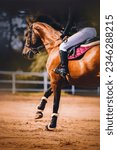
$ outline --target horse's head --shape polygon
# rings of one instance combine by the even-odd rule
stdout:
[[[45,23],[41,22],[35,22],[37,21],[31,22],[29,21],[27,22],[28,26],[24,36],[25,40],[25,43],[24,48],[22,54],[29,59],[34,58],[32,57],[40,51],[40,49],[44,49],[45,48],[49,54],[53,48],[56,49],[58,49],[58,47],[62,41],[60,37],[61,35],[61,33],[49,25]]]
[[[25,43],[24,47],[22,52],[23,56],[29,59],[34,58],[32,57],[36,54],[40,52],[38,51],[43,48],[44,48],[43,44],[39,36],[36,35],[34,30],[33,27],[33,23],[28,26],[26,31],[24,35]]]

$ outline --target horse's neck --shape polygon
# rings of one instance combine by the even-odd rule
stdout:
[[[35,23],[34,26],[34,27],[37,31],[38,36],[40,37],[43,43],[44,44],[47,51],[49,54],[54,49],[56,50],[58,46],[59,46],[62,41],[60,38],[61,33],[50,26],[44,23],[37,22],[39,23]]]

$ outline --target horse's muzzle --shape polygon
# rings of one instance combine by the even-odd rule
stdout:
[[[26,53],[22,53],[23,57],[24,57],[28,59],[32,59],[34,55],[34,54],[31,50]]]

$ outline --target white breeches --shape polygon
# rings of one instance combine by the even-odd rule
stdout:
[[[88,39],[90,39],[96,37],[97,33],[96,34],[96,29],[92,27],[86,27],[84,28],[78,32],[71,36],[67,39],[67,42],[65,42],[61,43],[60,47],[58,48],[61,50],[67,52],[68,48],[69,48],[82,42]]]

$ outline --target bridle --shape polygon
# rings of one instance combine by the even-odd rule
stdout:
[[[40,46],[36,46],[36,48],[32,43],[32,33],[34,33],[35,34],[33,30],[32,29],[33,25],[32,23],[29,27],[30,37],[29,41],[30,39],[30,41],[28,45],[26,44],[25,43],[24,47],[27,47],[31,49],[30,52],[34,53],[32,54],[36,54],[39,53],[43,48],[44,50],[46,46],[50,44],[59,40],[61,40],[65,42],[67,42],[67,38],[69,38],[67,36],[63,39],[60,37],[54,41],[52,41],[48,43],[44,44],[41,39],[40,37],[40,40],[42,44]],[[71,14],[71,10],[69,8],[68,19],[66,26],[64,30],[68,30],[67,29],[70,23]]]
[[[43,42],[41,41],[42,43],[40,46],[35,46],[32,44],[32,33],[34,33],[35,34],[32,28],[33,27],[33,24],[29,26],[29,33],[30,33],[29,40],[30,41],[29,44],[25,44],[24,46],[30,48],[30,50],[34,54],[40,53],[41,50],[45,48],[45,46],[49,45],[50,44],[61,39],[62,38],[60,37],[54,41],[51,41],[51,42],[45,44],[43,44]],[[41,39],[40,40],[41,40]]]
[[[35,34],[33,30],[32,31],[33,24],[29,26],[29,34],[30,32],[29,37],[29,44],[25,44],[24,46],[30,48],[30,51],[34,54],[36,54],[40,52],[40,50],[44,49],[45,47],[43,43],[41,44],[43,45],[37,46],[33,45],[32,42],[32,33],[34,33]]]

